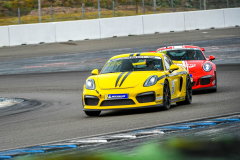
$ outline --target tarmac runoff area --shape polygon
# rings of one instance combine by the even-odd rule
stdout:
[[[128,157],[134,156],[137,147],[141,146],[147,142],[151,142],[151,144],[165,143],[164,141],[168,140],[173,137],[178,137],[182,138],[189,137],[196,140],[191,144],[201,144],[197,147],[200,152],[208,150],[212,152],[216,150],[209,146],[215,145],[215,144],[224,146],[226,142],[223,138],[233,134],[231,133],[238,130],[240,119],[240,113],[234,113],[237,115],[219,115],[219,117],[215,117],[202,119],[197,119],[188,121],[180,122],[169,124],[165,124],[161,126],[155,126],[148,128],[131,130],[119,133],[114,133],[106,135],[101,135],[93,137],[87,138],[77,138],[73,139],[34,146],[2,151],[0,151],[0,160],[13,159],[21,157],[39,155],[44,155],[44,153],[50,154],[61,150],[60,155],[80,155],[93,152],[97,149],[99,151],[98,154],[102,152],[111,151],[117,151],[122,153]],[[227,153],[228,158],[232,156],[236,159],[240,158],[240,154],[233,148],[237,146],[231,146],[231,143],[235,145],[240,145],[239,136],[239,130],[236,135],[235,139],[231,139],[227,143],[227,145],[224,151],[231,149],[231,152]],[[200,156],[211,156],[209,157],[202,157],[205,158],[215,158],[220,155],[222,160],[227,155],[220,153],[211,153],[211,155],[205,154]],[[209,148],[202,148],[203,144],[208,146]],[[184,142],[182,139],[180,143],[189,143],[189,141]],[[218,143],[209,143],[210,141],[214,141]],[[147,155],[148,157],[153,155]]]

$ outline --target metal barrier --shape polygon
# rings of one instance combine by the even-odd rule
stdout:
[[[116,1],[108,0],[100,0],[96,1],[86,0],[74,0],[62,1],[58,0],[54,1],[46,0],[41,0],[23,1],[20,3],[16,1],[6,0],[0,0],[0,25],[10,25],[23,24],[36,23],[53,22],[64,21],[77,20],[92,19],[105,18],[116,17],[129,16],[150,14],[175,12],[196,11],[204,9],[206,10],[215,9],[240,7],[240,0],[174,0],[169,1],[165,0],[114,0]]]
[[[120,36],[142,35],[145,34],[162,33],[179,31],[201,29],[208,29],[230,27],[239,27],[240,23],[239,14],[240,16],[240,8],[232,8],[230,9],[224,9],[200,11],[184,12],[173,13],[157,14],[135,16],[131,16],[85,20],[71,21],[47,23],[42,23],[18,25],[0,26],[0,47],[8,46],[45,43],[64,42],[76,40],[97,39]]]

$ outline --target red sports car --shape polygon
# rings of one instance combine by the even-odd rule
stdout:
[[[178,65],[183,65],[189,72],[191,76],[192,82],[192,89],[195,90],[207,90],[209,89],[215,92],[217,91],[217,80],[216,65],[211,61],[215,59],[215,57],[211,55],[207,59],[202,51],[206,51],[205,50],[204,48],[200,48],[197,46],[189,46],[186,45],[182,46],[172,46],[160,48],[155,52],[163,52],[172,59],[173,63],[177,64]]]

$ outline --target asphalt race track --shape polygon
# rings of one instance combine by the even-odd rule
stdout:
[[[103,60],[112,54],[109,50],[119,49],[121,51],[129,50],[130,46],[140,49],[145,46],[145,50],[152,49],[158,44],[164,45],[178,43],[186,43],[201,44],[201,47],[208,47],[215,53],[214,56],[223,58],[217,60],[223,63],[217,63],[218,85],[218,93],[198,92],[193,95],[193,104],[180,106],[173,105],[169,111],[158,110],[157,108],[147,109],[116,111],[103,111],[99,117],[87,117],[82,110],[81,100],[83,83],[84,85],[86,78],[90,75],[90,71],[74,71],[62,72],[70,66],[50,66],[48,69],[49,73],[32,73],[32,71],[26,70],[20,74],[0,75],[0,97],[9,97],[25,99],[29,101],[28,105],[11,107],[0,109],[0,150],[15,148],[43,143],[79,137],[83,137],[124,130],[139,128],[180,121],[232,113],[240,112],[239,103],[240,105],[240,65],[239,61],[240,53],[240,45],[239,41],[240,33],[240,28],[233,28],[231,29],[213,30],[163,34],[116,38],[74,42],[77,45],[61,44],[54,44],[23,46],[19,46],[6,48],[0,48],[0,56],[1,62],[6,64],[5,70],[12,67],[13,65],[18,65],[20,69],[22,64],[26,65],[25,61],[28,60],[30,66],[34,66],[32,60],[45,58],[50,56],[53,59],[60,56],[68,56],[72,54],[79,53],[83,56],[85,52],[94,52],[98,51],[97,47],[91,47],[91,45],[96,44],[102,53],[107,49],[109,54]],[[235,62],[230,64],[223,64],[225,56],[229,62]],[[101,58],[101,54],[92,54],[93,58]],[[226,49],[225,53],[220,52],[222,48]],[[38,67],[39,72],[40,70],[47,67]],[[16,71],[16,66],[11,69]],[[6,73],[2,67],[2,73]],[[228,53],[232,53],[229,58]],[[232,47],[235,50],[231,51]],[[209,45],[211,41],[211,48]]]

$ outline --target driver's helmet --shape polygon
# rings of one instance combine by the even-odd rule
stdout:
[[[149,68],[150,66],[151,65],[155,66],[155,65],[154,61],[146,61],[146,64]]]
[[[194,58],[196,55],[196,51],[194,50],[192,52]]]
[[[196,57],[196,51],[194,50],[192,51],[187,51],[187,56],[188,58],[192,58]]]

